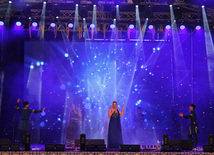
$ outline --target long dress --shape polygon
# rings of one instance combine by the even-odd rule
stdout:
[[[121,129],[120,114],[118,110],[117,109],[117,113],[114,112],[111,116],[110,119],[108,133],[108,148],[110,148],[119,149],[121,144],[123,144],[122,135]]]

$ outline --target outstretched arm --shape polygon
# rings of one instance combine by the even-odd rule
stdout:
[[[192,117],[192,114],[188,115],[183,115],[185,114],[181,113],[178,115],[186,119],[190,119],[188,118]]]
[[[18,104],[20,103],[20,99],[18,97],[17,102],[15,107],[17,111],[19,109]]]
[[[123,109],[121,113],[119,110],[120,115],[124,115],[124,111],[125,105],[123,105]]]
[[[44,108],[41,110],[32,110],[32,114],[33,113],[37,114],[44,111],[46,109]]]

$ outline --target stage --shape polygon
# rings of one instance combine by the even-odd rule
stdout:
[[[35,155],[50,155],[48,154],[55,155],[189,155],[197,155],[201,154],[206,155],[214,155],[214,153],[196,152],[163,152],[152,152],[154,151],[148,152],[76,152],[72,151],[58,152],[54,152],[36,151],[21,151],[15,152],[8,151],[10,152],[1,152],[1,155],[24,155],[28,154]]]

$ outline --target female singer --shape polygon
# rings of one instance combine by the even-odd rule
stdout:
[[[120,119],[120,115],[124,115],[124,111],[125,105],[123,105],[123,109],[121,113],[117,108],[117,102],[115,101],[113,101],[112,105],[112,109],[110,109],[108,113],[108,117],[110,117],[109,127],[108,132],[108,148],[120,149],[119,148],[121,147],[119,146],[123,144],[122,136],[121,125]]]

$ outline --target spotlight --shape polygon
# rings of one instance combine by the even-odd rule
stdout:
[[[199,24],[197,27],[196,25],[196,30],[200,30],[201,28],[201,26]]]
[[[76,4],[76,7],[78,7],[78,4]]]
[[[30,69],[34,69],[34,66],[32,65],[30,65]]]
[[[145,19],[148,21],[148,18]]]
[[[85,20],[85,18],[82,19]]]
[[[116,5],[117,9],[119,6],[120,5]]]
[[[150,30],[154,28],[154,26],[153,25],[149,25],[148,27]]]
[[[50,25],[51,27],[55,27],[57,25],[55,23],[51,23]]]
[[[10,5],[12,2],[12,1],[8,1]]]
[[[4,22],[2,21],[0,21],[0,26],[3,26],[4,24]]]
[[[31,20],[31,17],[27,18],[30,20]]]
[[[92,5],[95,7],[96,7],[96,5]]]
[[[36,66],[40,66],[41,63],[38,61],[37,63],[36,61]]]
[[[91,28],[95,28],[95,24],[91,24],[90,27]]]
[[[202,8],[205,8],[204,4],[203,6],[202,4]]]
[[[182,24],[180,27],[181,30],[184,30],[185,28],[184,24],[183,26]]]
[[[115,24],[111,24],[110,27],[112,29],[116,28],[115,27]]]
[[[166,25],[166,29],[168,30],[172,28],[171,27],[170,25]]]
[[[43,65],[44,65],[44,62],[42,60],[40,64]]]
[[[37,27],[38,26],[37,22],[33,22],[32,25],[33,27]]]
[[[16,26],[21,26],[22,25],[20,21],[17,21],[16,24]]]
[[[64,56],[67,57],[70,55],[67,53],[65,53]]]
[[[115,17],[114,20],[115,21],[116,21]]]
[[[60,17],[56,16],[56,20],[57,19]]]
[[[46,4],[46,1],[44,1],[43,4]]]
[[[131,23],[129,26],[130,29],[133,29],[134,27],[133,23],[132,25]]]
[[[136,5],[136,8],[138,8],[138,5]]]
[[[172,4],[168,5],[171,7],[172,7]]]
[[[69,23],[68,26],[69,28],[73,28],[73,24],[71,23]]]

